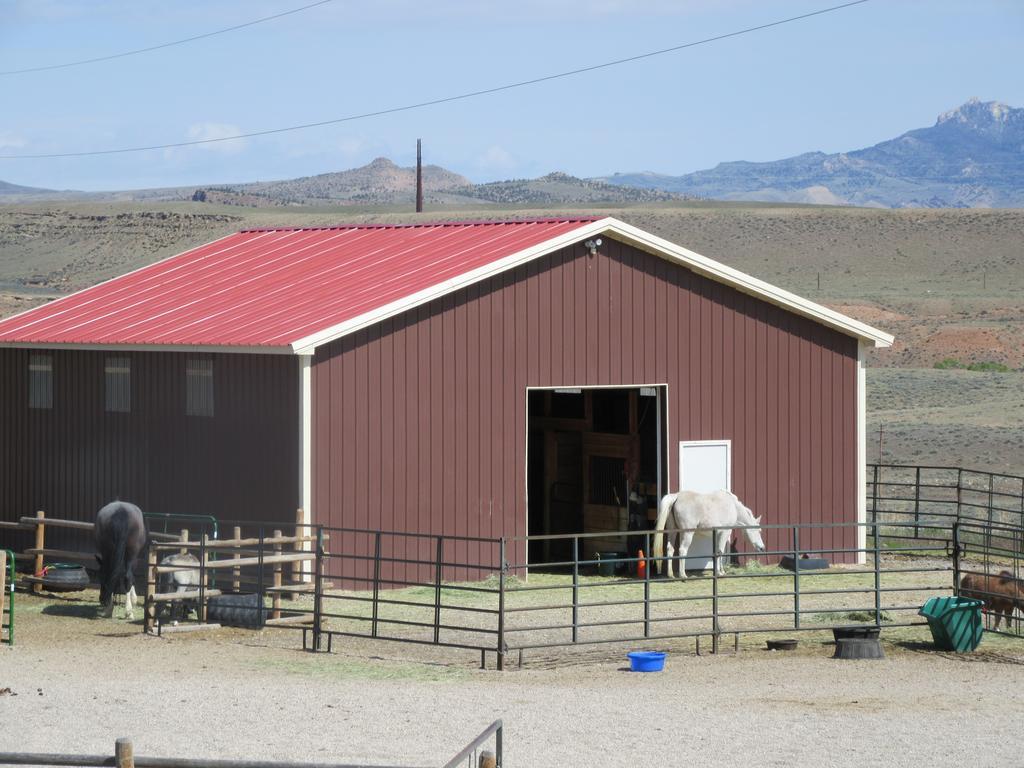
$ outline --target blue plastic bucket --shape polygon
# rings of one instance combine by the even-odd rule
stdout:
[[[630,652],[626,655],[629,658],[631,671],[636,672],[655,672],[663,670],[665,659],[667,655],[665,652]]]

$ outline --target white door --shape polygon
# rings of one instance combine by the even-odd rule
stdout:
[[[704,493],[722,489],[731,490],[731,440],[711,440],[709,441],[681,441],[679,447],[679,466],[680,489]],[[686,570],[703,570],[712,568],[712,537],[710,533],[698,533],[694,538],[685,563]]]

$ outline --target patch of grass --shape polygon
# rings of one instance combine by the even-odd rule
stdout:
[[[817,623],[838,624],[873,624],[875,621],[875,613],[872,611],[852,611],[850,612],[834,612],[818,614],[813,615],[810,620]],[[893,618],[889,613],[882,611],[880,615],[880,620],[883,624],[893,622]]]
[[[996,362],[984,361],[968,364],[966,369],[972,371],[992,372],[1007,373],[1012,372],[1012,369],[1004,364]]]
[[[991,361],[981,361],[969,363],[965,363],[955,358],[947,358],[935,363],[933,368],[941,370],[959,369],[978,372],[990,372],[1007,373],[1012,372],[1013,369],[1002,363]]]

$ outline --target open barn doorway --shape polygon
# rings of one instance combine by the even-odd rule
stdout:
[[[600,553],[628,553],[635,556],[643,541],[628,532],[653,528],[659,497],[665,492],[667,444],[665,430],[666,386],[528,389],[528,441],[527,464],[528,528],[530,535],[544,535],[610,532],[607,536],[580,539],[579,558],[593,560]],[[530,542],[529,563],[534,567],[572,560],[572,538]]]

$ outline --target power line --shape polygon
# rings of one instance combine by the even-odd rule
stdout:
[[[333,0],[319,0],[313,3],[276,14],[240,24],[187,38],[138,49],[92,58],[56,64],[4,71],[0,71],[0,76],[5,76],[68,68],[81,65],[92,64],[159,50],[204,39],[218,35],[238,30],[294,14],[335,1]]]
[[[258,137],[354,121],[424,108],[506,91],[603,69],[715,42],[825,14],[865,3],[870,0],[854,0],[843,4],[780,20],[658,50],[553,74],[465,93],[385,109],[321,121],[238,134],[230,136],[151,145],[99,150],[42,154],[0,155],[0,159],[48,159],[108,155],[168,149],[200,145]]]

